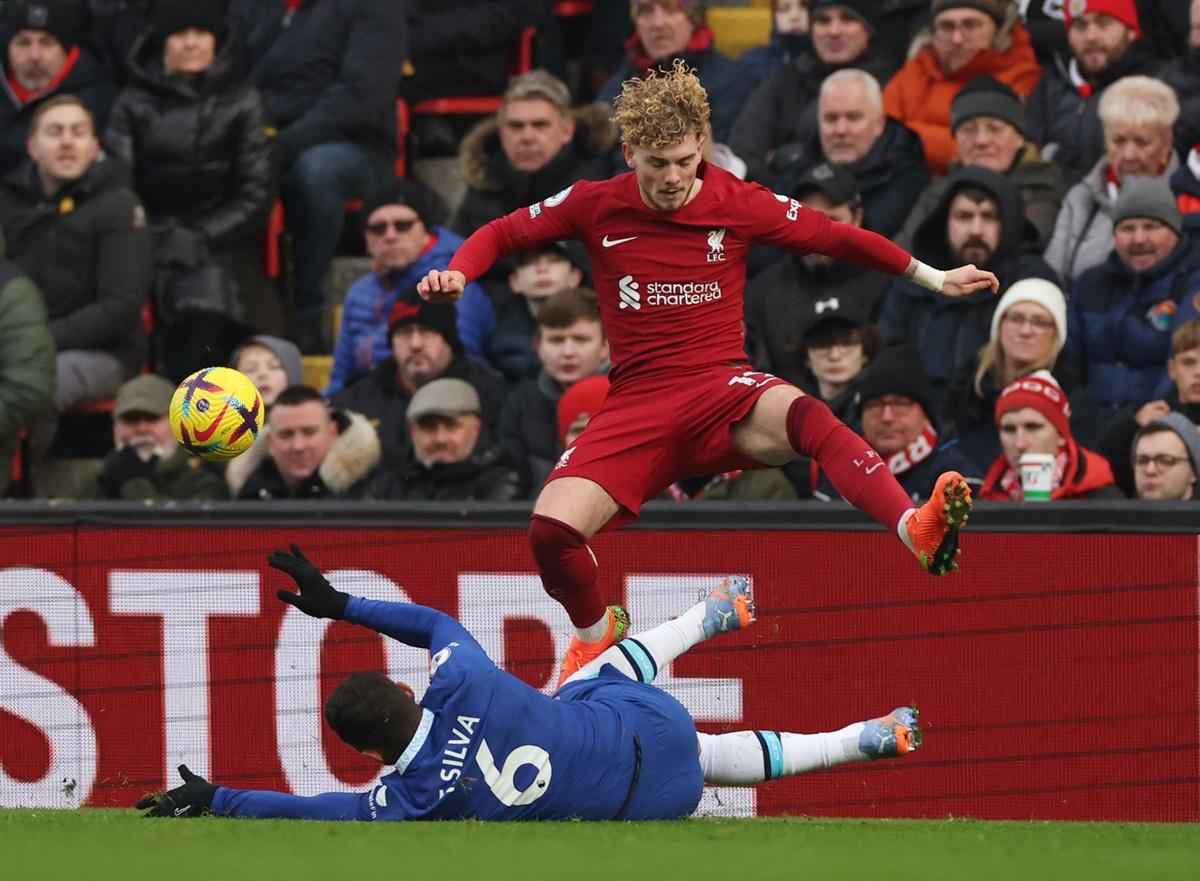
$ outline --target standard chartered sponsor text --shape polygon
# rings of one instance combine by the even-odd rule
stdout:
[[[665,306],[698,305],[714,301],[722,298],[722,291],[719,282],[651,282],[646,284],[646,304],[653,306]]]

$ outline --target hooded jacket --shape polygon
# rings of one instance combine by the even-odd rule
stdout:
[[[572,111],[576,126],[574,138],[540,169],[528,173],[512,167],[500,144],[498,119],[494,117],[483,120],[464,138],[459,153],[460,168],[467,185],[467,192],[450,226],[461,235],[466,237],[490,221],[559,192],[580,179],[600,179],[607,176],[608,155],[616,143],[617,133],[606,108],[595,104]]]
[[[971,361],[990,337],[990,323],[998,298],[986,289],[966,298],[953,298],[929,290],[899,277],[889,282],[880,319],[881,330],[889,341],[905,341],[918,347],[934,394],[935,406],[940,408],[949,382],[960,365]],[[950,268],[964,262],[950,250],[947,238],[948,213],[953,199],[963,187],[976,187],[990,193],[998,204],[1001,230],[999,243],[990,261],[981,268],[992,270],[1001,281],[1000,295],[1013,283],[1023,278],[1039,277],[1058,282],[1054,273],[1035,252],[1038,239],[1036,228],[1026,219],[1018,190],[1008,178],[979,166],[964,167],[952,178],[935,209],[915,233],[913,254],[931,266]]]
[[[67,183],[51,197],[47,197],[31,160],[0,181],[0,223],[11,255],[35,283],[44,297],[57,350],[93,349],[111,352],[131,374],[145,361],[147,342],[140,315],[150,290],[152,265],[151,240],[142,206],[129,185],[129,172],[122,162],[100,155],[80,178]]]
[[[1016,4],[1008,4],[1005,23],[998,29],[993,48],[983,50],[951,75],[944,72],[932,44],[932,31],[925,29],[914,43],[915,55],[887,84],[884,90],[884,108],[888,115],[899,120],[917,132],[923,141],[929,170],[935,175],[945,175],[957,149],[950,128],[950,109],[953,98],[964,85],[980,76],[989,75],[1009,86],[1023,98],[1031,93],[1043,73],[1035,58],[1028,33],[1020,22]]]
[[[1200,291],[1200,256],[1195,253],[1193,242],[1185,234],[1168,256],[1145,272],[1135,272],[1112,250],[1104,262],[1083,274],[1073,286],[1068,302],[1068,345],[1072,348],[1106,419],[1125,404],[1152,401],[1171,352],[1171,333],[1188,315],[1178,305]]]
[[[411,448],[399,468],[381,473],[371,488],[370,497],[379,500],[446,501],[510,501],[524,496],[524,485],[518,470],[511,465],[508,455],[502,448],[491,444],[485,431],[480,434],[475,447],[468,458],[460,462],[425,465],[417,461]]]
[[[1051,500],[1071,500],[1113,498],[1123,498],[1123,494],[1117,488],[1108,462],[1104,457],[1081,446],[1072,438],[1068,438],[1066,443],[1067,461],[1062,484],[1051,492]],[[978,499],[990,501],[1013,501],[1001,486],[1001,479],[1010,466],[1002,453],[993,463],[978,493]]]
[[[338,424],[339,433],[318,469],[306,479],[291,487],[286,484],[268,453],[266,443],[257,443],[241,456],[231,461],[226,470],[226,479],[232,496],[238,499],[293,499],[362,498],[366,491],[371,478],[381,459],[380,441],[369,421],[362,414],[335,410],[332,414]]]

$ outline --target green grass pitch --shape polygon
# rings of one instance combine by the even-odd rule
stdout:
[[[145,820],[132,810],[0,810],[0,876],[10,881],[138,879],[225,881],[280,879],[352,879],[470,881],[564,879],[568,881],[682,881],[758,879],[843,879],[910,878],[916,881],[998,881],[1130,879],[1200,879],[1200,824],[1137,824],[777,819],[706,819],[645,823],[559,823],[493,824],[470,822],[371,824],[229,820]]]

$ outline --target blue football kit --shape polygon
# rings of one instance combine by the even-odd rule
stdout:
[[[606,664],[594,678],[568,683],[550,698],[497,667],[465,628],[452,617],[426,606],[349,598],[345,619],[431,653],[431,684],[421,700],[422,716],[414,736],[394,767],[366,793],[329,793],[310,797],[218,787],[210,810],[217,815],[338,820],[533,819],[665,819],[689,815],[698,805],[703,786],[695,725],[686,709],[663,690],[632,680]]]

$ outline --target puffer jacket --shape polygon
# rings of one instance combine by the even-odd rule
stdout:
[[[122,161],[101,155],[81,177],[64,185],[57,193],[47,198],[31,161],[0,181],[0,224],[13,258],[35,283],[45,299],[57,350],[88,349],[110,351],[131,374],[145,361],[147,341],[140,317],[150,289],[152,268],[151,241],[143,207],[129,185],[129,171]]]
[[[1009,86],[1023,98],[1032,92],[1043,73],[1035,58],[1028,33],[1020,22],[1015,4],[1009,4],[1006,22],[998,31],[993,48],[983,50],[953,74],[944,73],[932,44],[932,36],[929,30],[923,31],[913,46],[919,51],[884,87],[884,107],[886,113],[916,131],[924,143],[927,164],[933,175],[945,175],[957,149],[950,128],[950,107],[953,99],[964,85],[979,76],[990,75]]]
[[[511,501],[524,496],[524,484],[520,473],[510,462],[507,452],[489,441],[487,433],[482,432],[470,456],[461,462],[424,465],[416,460],[411,449],[400,467],[380,474],[370,489],[369,497],[380,500],[447,501]]]
[[[1185,235],[1167,258],[1144,272],[1134,272],[1113,250],[1103,263],[1082,274],[1072,288],[1068,304],[1068,343],[1077,358],[1106,419],[1124,405],[1152,400],[1171,352],[1171,334],[1181,319],[1186,319],[1187,312],[1178,308],[1181,301],[1189,301],[1200,289],[1200,257],[1194,251],[1193,242]]]

